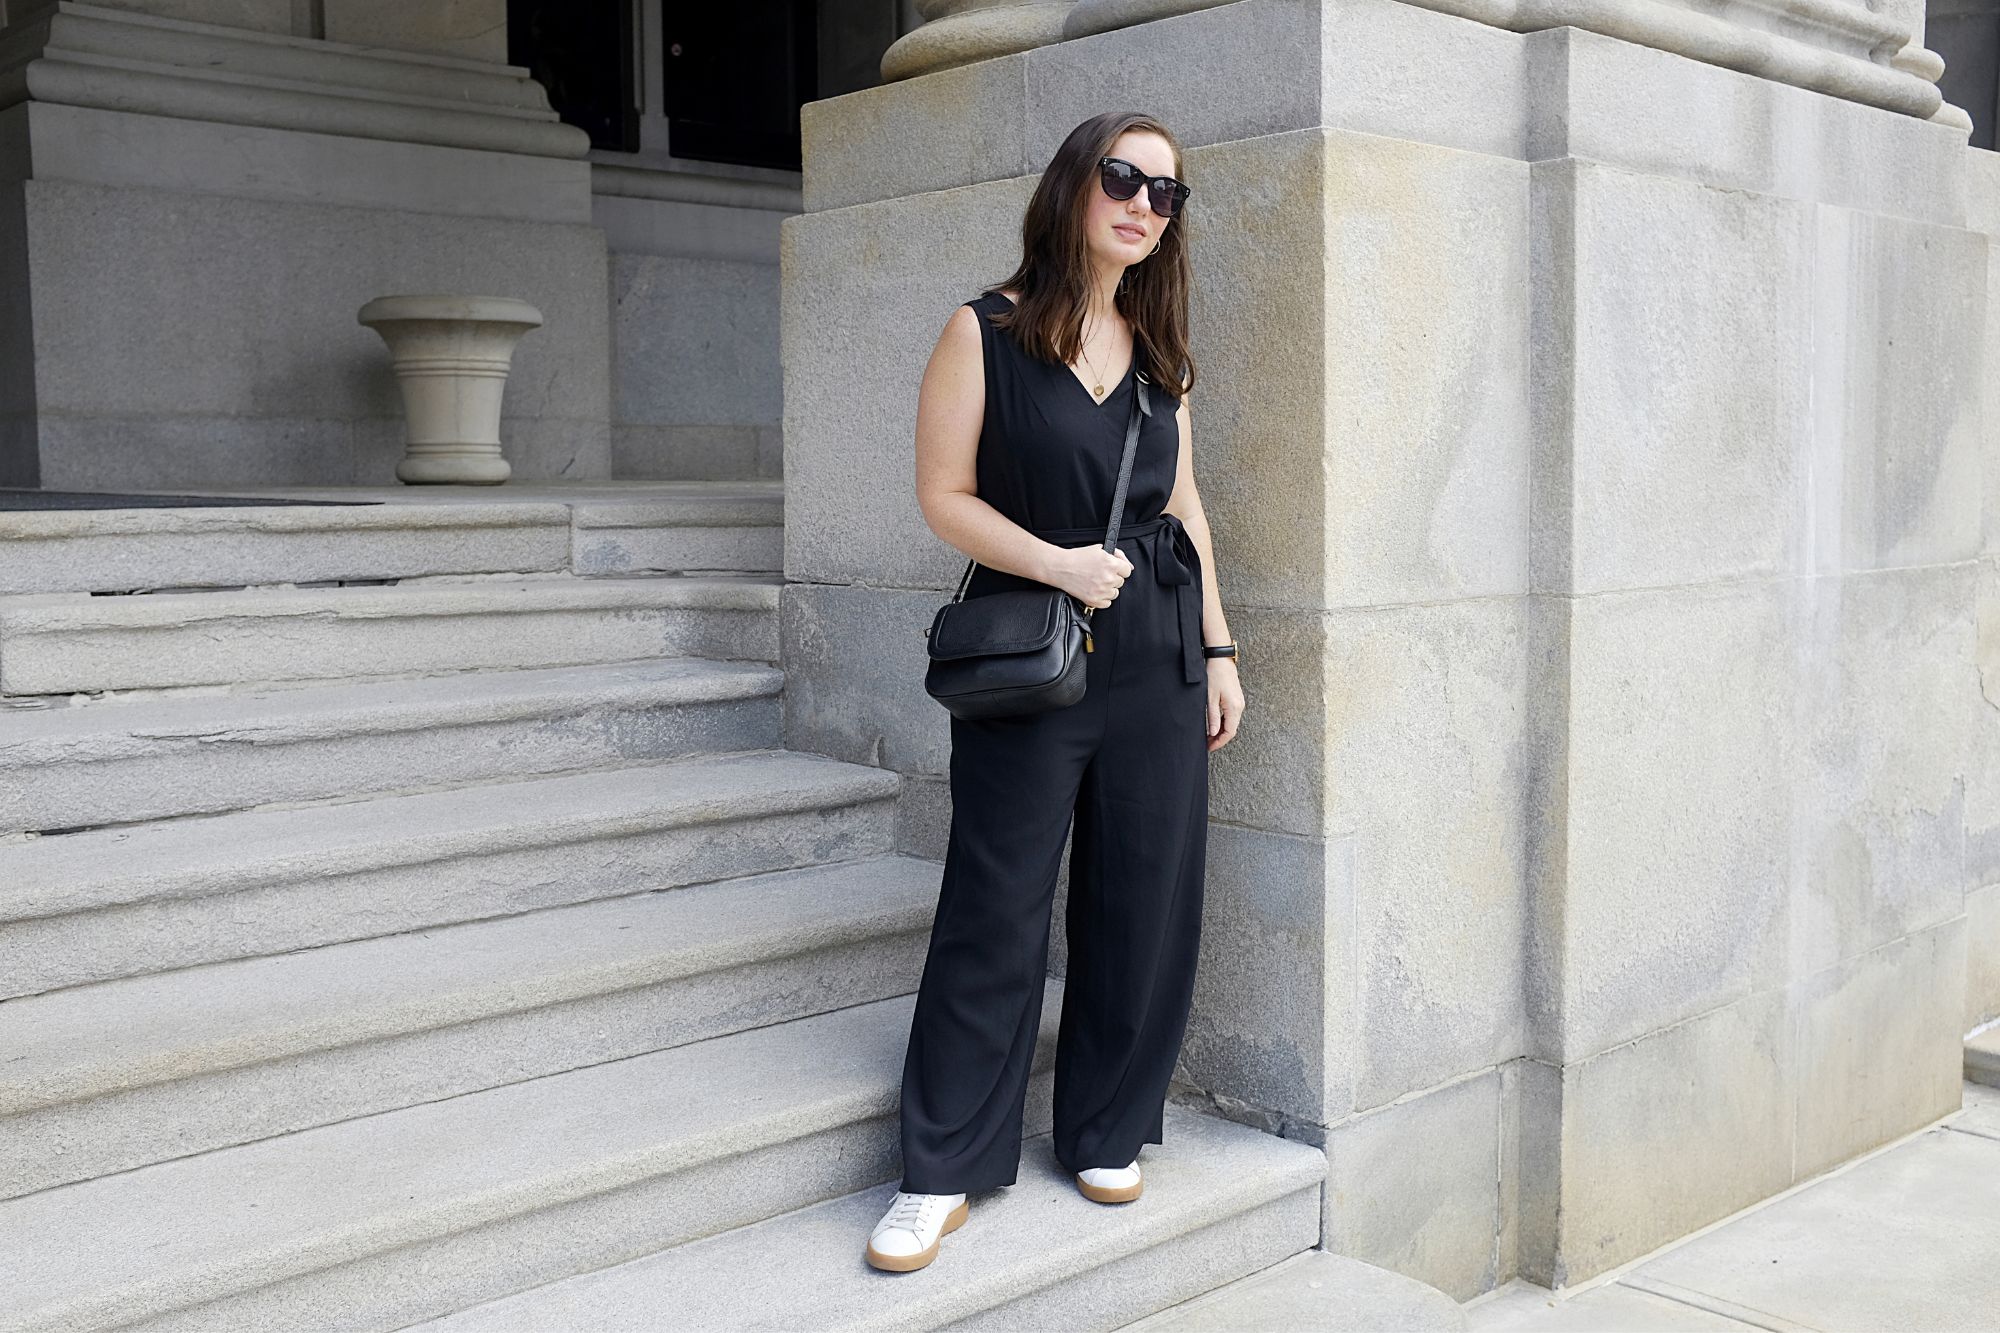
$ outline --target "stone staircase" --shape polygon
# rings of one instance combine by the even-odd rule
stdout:
[[[1320,1151],[1172,1106],[1141,1203],[1113,1210],[1084,1202],[1050,1159],[1046,1131],[1060,982],[1049,984],[1020,1184],[976,1201],[971,1221],[928,1271],[891,1277],[865,1267],[860,1248],[899,1177],[896,1094],[940,867],[895,848],[896,773],[783,749],[778,624],[781,500],[775,485],[685,484],[266,493],[384,504],[0,513],[0,1238],[0,1329],[917,1328],[969,1321],[1111,1329],[1224,1286],[1316,1244],[1325,1163]]]

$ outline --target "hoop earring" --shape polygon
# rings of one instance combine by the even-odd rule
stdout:
[[[1157,241],[1152,251],[1149,251],[1148,257],[1158,252],[1161,244],[1161,241]]]

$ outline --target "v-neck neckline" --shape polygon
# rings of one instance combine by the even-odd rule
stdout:
[[[1094,409],[1100,410],[1117,396],[1119,390],[1132,375],[1136,365],[1136,349],[1130,358],[1125,371],[1101,400],[1096,397],[1090,386],[1084,383],[1071,366],[1064,364],[1058,367],[1063,377],[1073,384]],[[1008,304],[1010,308],[1018,308],[1018,304],[1003,292],[995,291],[995,295]]]

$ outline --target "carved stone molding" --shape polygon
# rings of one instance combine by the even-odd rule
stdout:
[[[897,39],[883,54],[880,69],[885,83],[1059,42],[1065,38],[1064,21],[1071,8],[1071,0],[1035,0],[1029,3],[992,3],[988,0],[918,0],[917,9],[926,22]]]
[[[520,67],[166,19],[68,0],[60,0],[12,26],[0,39],[0,108],[28,100],[181,118],[565,158],[582,158],[589,149],[587,134],[558,120],[542,88]]]

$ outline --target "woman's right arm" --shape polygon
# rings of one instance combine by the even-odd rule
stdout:
[[[1048,542],[1004,516],[977,495],[976,457],[985,411],[983,352],[977,310],[961,304],[947,323],[933,351],[920,385],[916,431],[916,496],[925,521],[936,535],[982,565],[1061,588],[1093,607],[1107,606],[1133,568],[1123,553],[1105,553],[1100,545],[1067,549]]]

